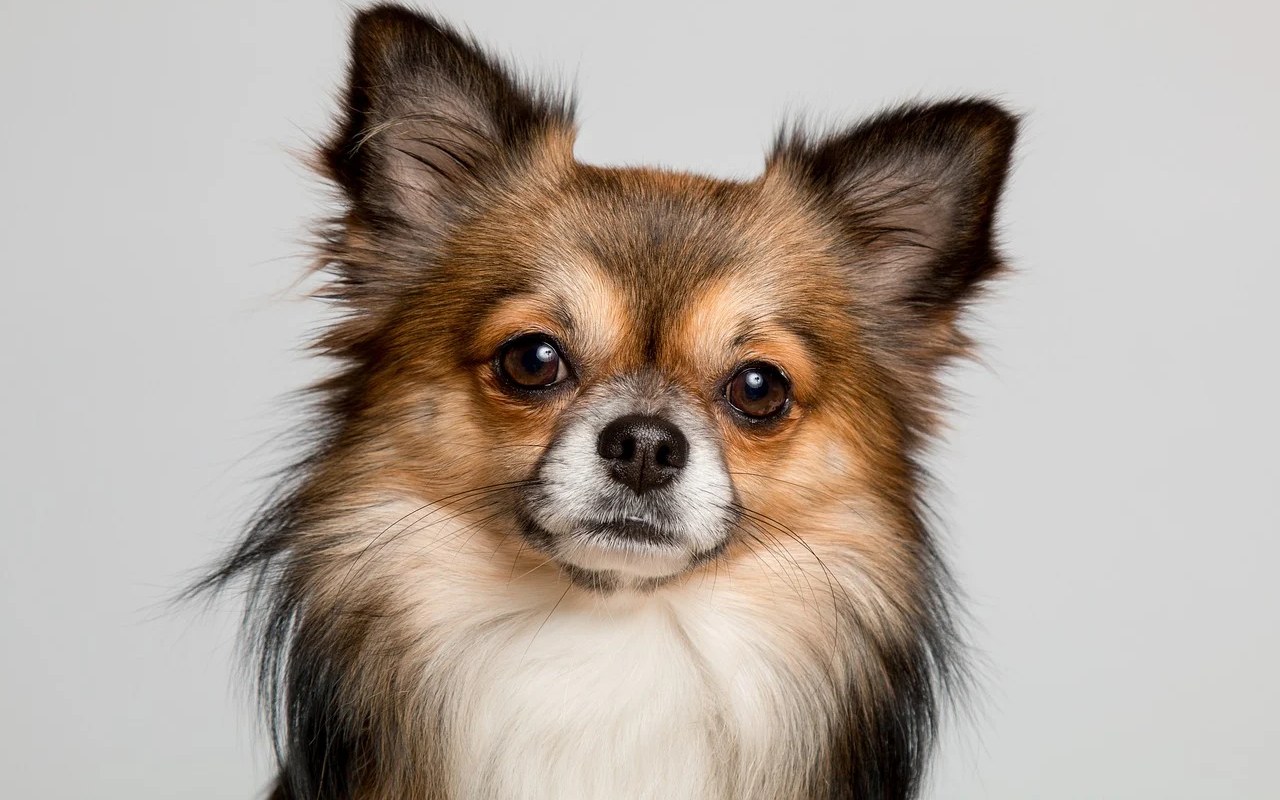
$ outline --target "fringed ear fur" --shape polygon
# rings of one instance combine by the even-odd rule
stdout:
[[[354,20],[344,112],[336,132],[320,152],[322,168],[347,196],[348,212],[328,234],[328,258],[340,278],[334,293],[360,307],[378,303],[377,297],[392,297],[430,257],[458,223],[477,206],[477,195],[527,160],[548,137],[557,133],[573,134],[572,104],[565,96],[529,89],[471,39],[433,18],[393,5],[379,5],[359,13]],[[378,252],[364,252],[379,240]]]
[[[936,392],[935,371],[946,359],[964,352],[968,342],[955,325],[957,315],[976,288],[999,271],[1001,263],[994,240],[995,213],[1010,163],[1018,120],[992,101],[963,100],[895,109],[842,132],[817,139],[795,129],[780,135],[769,163],[769,172],[780,172],[799,185],[833,222],[849,278],[851,294],[867,333],[890,370],[914,398],[924,415],[911,424],[928,428]]]

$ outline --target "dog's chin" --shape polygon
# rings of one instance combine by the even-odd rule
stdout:
[[[678,534],[637,520],[579,523],[558,527],[554,531],[535,523],[526,523],[526,534],[542,550],[554,559],[574,582],[593,588],[616,588],[622,585],[653,587],[679,575],[711,557],[715,553],[699,553],[683,542]]]

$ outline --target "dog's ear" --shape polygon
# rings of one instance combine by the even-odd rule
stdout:
[[[394,5],[378,5],[357,15],[351,38],[351,62],[344,114],[338,131],[322,153],[329,174],[344,189],[365,226],[412,225],[418,238],[442,234],[465,209],[475,191],[501,172],[520,162],[549,132],[572,129],[572,111],[565,100],[528,91],[472,41],[437,20]]]
[[[895,109],[845,131],[815,141],[798,130],[782,134],[770,160],[770,169],[789,172],[833,211],[844,238],[853,246],[855,278],[862,290],[884,294],[884,299],[919,308],[955,303],[998,266],[992,243],[993,219],[1015,139],[1016,119],[996,105],[985,101],[961,101]]]
[[[864,327],[912,390],[932,392],[931,375],[942,360],[963,350],[966,342],[954,325],[957,311],[980,283],[1000,270],[1000,261],[992,238],[995,213],[1015,142],[1017,119],[992,102],[967,100],[899,108],[842,132],[816,139],[794,130],[781,135],[769,162],[769,172],[787,175],[833,224]]]

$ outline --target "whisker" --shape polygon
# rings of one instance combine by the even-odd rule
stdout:
[[[748,514],[779,531],[803,547],[816,562],[823,571],[831,597],[833,609],[838,611],[840,607],[840,600],[836,595],[836,587],[840,586],[840,592],[845,603],[851,607],[856,605],[848,593],[847,587],[839,580],[813,548],[802,537],[789,527],[766,514],[755,511],[739,504],[735,504],[743,514]]]
[[[437,500],[429,502],[401,518],[385,529],[377,536],[356,556],[357,560],[363,558],[369,549],[378,544],[379,539],[406,518],[420,512],[427,507],[434,506],[433,510],[421,518],[413,521],[407,528],[396,535],[397,537],[425,521],[435,514],[466,498],[479,494],[483,495],[528,484],[529,480],[518,480],[477,487],[453,493]]]
[[[766,537],[772,545],[771,549],[776,552],[780,552],[785,559],[793,573],[797,573],[803,579],[811,599],[816,603],[818,598],[811,579],[811,571],[805,568],[790,549],[786,547],[777,536],[759,521],[748,519],[743,521],[751,525],[760,535]]]
[[[514,580],[519,580],[541,569],[554,561],[554,557],[549,556],[549,557],[532,568],[516,576]],[[513,581],[509,581],[510,585]]]
[[[378,534],[356,554],[351,557],[351,564],[340,585],[339,594],[343,593],[357,570],[366,568],[374,562],[388,546],[415,532],[422,530],[421,526],[434,515],[470,498],[478,495],[482,498],[487,498],[494,494],[534,483],[530,480],[521,480],[488,485],[465,490],[448,495],[438,501],[425,504],[399,518]],[[409,518],[432,506],[433,510],[422,517],[411,522],[400,531],[385,539],[386,534]],[[461,514],[468,513],[477,509],[469,507],[434,523],[446,522]]]
[[[532,645],[541,631],[549,621],[572,587],[571,582],[553,606],[551,610],[534,633],[526,647],[522,655],[522,662]]]
[[[470,535],[459,545],[459,552],[474,535],[484,524],[505,514],[505,510],[500,510],[494,513],[478,519],[459,529],[451,532],[418,550],[413,554],[416,556],[435,551],[449,542],[457,539],[464,533],[470,531]],[[492,507],[496,503],[487,503],[472,511],[479,510]],[[454,519],[466,512],[462,512],[449,519]]]
[[[848,498],[843,497],[835,493],[804,484],[779,478],[772,475],[742,471],[728,471],[729,475],[735,477],[739,476],[756,478],[773,482],[800,489],[807,494],[824,498],[840,504],[866,521],[863,510],[849,502]]]

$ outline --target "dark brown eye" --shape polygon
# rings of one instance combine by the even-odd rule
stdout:
[[[740,369],[727,384],[725,391],[728,402],[737,410],[753,420],[762,420],[778,416],[786,410],[790,396],[790,383],[778,368],[767,364],[753,364]]]
[[[498,352],[497,363],[501,375],[516,386],[527,389],[544,389],[555,385],[566,379],[569,374],[567,364],[556,346],[547,336],[540,334],[527,334],[508,343]]]

